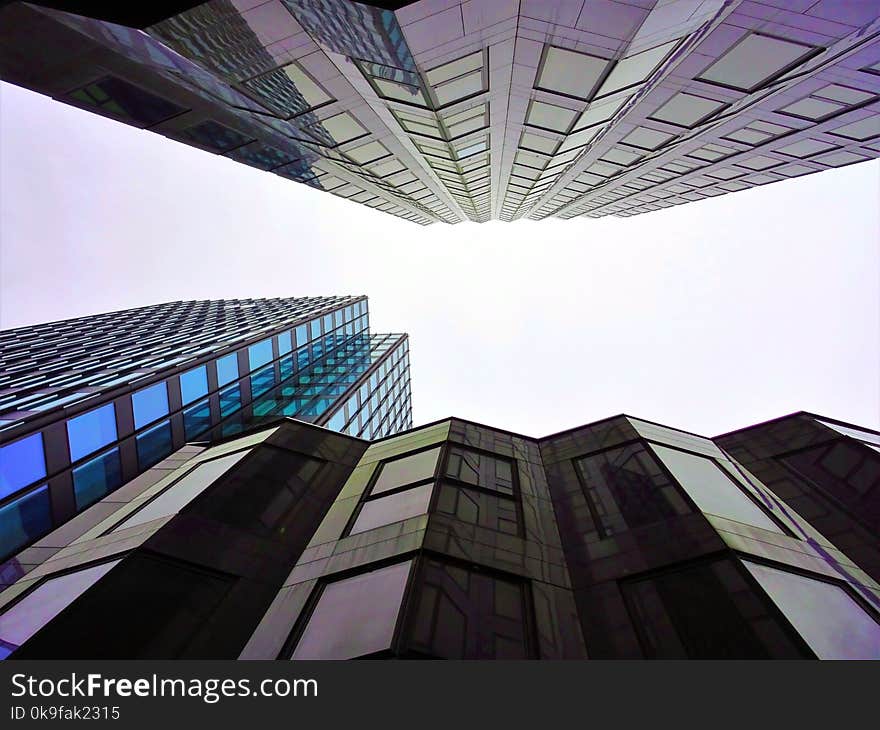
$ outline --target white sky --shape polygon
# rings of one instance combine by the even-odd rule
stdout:
[[[538,437],[623,412],[711,436],[801,409],[880,428],[880,160],[630,218],[419,226],[287,180],[73,108],[7,84],[0,84],[0,326],[5,328],[179,299],[368,294],[373,330],[410,333],[414,419],[416,424],[454,415]]]

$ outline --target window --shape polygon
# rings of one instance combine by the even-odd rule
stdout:
[[[436,511],[440,514],[445,514],[463,522],[511,535],[519,535],[519,522],[515,500],[498,494],[491,494],[444,482],[440,484]]]
[[[445,473],[447,476],[469,484],[510,495],[513,495],[513,486],[512,465],[510,461],[502,457],[489,456],[458,446],[450,446]]]
[[[676,45],[678,40],[646,50],[618,61],[598,92],[602,96],[642,83],[649,78]]]
[[[526,659],[531,657],[527,633],[531,621],[527,608],[525,584],[520,582],[434,560],[424,560],[420,565],[413,611],[407,622],[408,634],[407,649],[431,656],[449,659]]]
[[[293,652],[292,659],[349,659],[391,649],[397,621],[412,563],[406,561],[326,584],[323,589]]]
[[[68,97],[79,103],[111,116],[147,127],[152,126],[171,117],[182,113],[185,109],[118,78],[106,77],[71,93]]]
[[[820,659],[880,659],[880,624],[871,616],[839,585],[744,560],[744,565]]]
[[[745,579],[732,560],[723,559],[699,565],[668,571],[654,577],[632,579],[621,582],[620,588],[646,656],[660,659],[802,658],[810,655],[789,634],[787,628],[780,622]]]
[[[624,531],[689,513],[690,507],[650,453],[639,444],[614,449],[580,459],[577,464],[583,487],[601,538]]]
[[[821,141],[809,139],[805,139],[775,150],[778,152],[795,157],[802,158],[832,149],[835,146]]]
[[[419,481],[433,478],[436,470],[436,466],[440,451],[440,446],[433,449],[383,463],[378,477],[371,490],[371,496]]]
[[[292,63],[282,68],[282,70],[295,87],[304,100],[306,109],[311,109],[333,100],[328,93],[305,72],[299,64]],[[290,111],[297,112],[305,109],[296,108]]]
[[[859,141],[863,141],[880,135],[880,113],[875,113],[868,117],[844,125],[829,131],[831,134],[853,140]]]
[[[263,394],[269,390],[274,386],[276,381],[274,365],[270,365],[254,373],[250,379],[251,385],[252,397],[255,398]]]
[[[638,148],[652,151],[661,147],[674,138],[674,135],[647,128],[640,127],[634,130],[621,141],[623,144]]]
[[[723,102],[713,100],[686,93],[678,93],[651,115],[652,119],[662,121],[684,127],[691,127],[695,126],[725,106]]]
[[[296,346],[300,347],[304,345],[309,341],[308,330],[307,325],[303,324],[296,327],[295,330],[295,334]]]
[[[26,641],[93,585],[120,561],[114,560],[58,576],[44,581],[0,616],[0,659],[4,658]]]
[[[291,332],[289,330],[278,335],[278,343],[279,355],[283,355],[291,352],[292,348]]]
[[[146,469],[156,464],[170,454],[172,450],[172,438],[170,421],[165,421],[136,436],[136,447],[140,469]]]
[[[68,420],[67,425],[67,430],[71,462],[74,462],[117,439],[115,405],[111,403]]]
[[[25,495],[0,507],[0,559],[4,559],[24,545],[46,534],[52,528],[52,518],[48,490],[47,486],[42,486]]]
[[[348,112],[343,112],[334,116],[328,118],[321,121],[323,127],[339,145],[367,134],[367,130]]]
[[[180,384],[182,405],[187,405],[207,395],[208,391],[207,374],[206,366],[203,365],[180,375]]]
[[[218,386],[222,386],[234,381],[239,377],[239,373],[237,357],[237,353],[232,353],[216,360],[216,365],[218,381]]]
[[[72,471],[72,476],[76,506],[77,510],[81,510],[102,498],[122,484],[122,475],[120,458],[118,449],[113,449],[89,461]]]
[[[136,392],[131,396],[136,430],[168,414],[169,410],[166,382],[161,382]]]
[[[526,119],[526,123],[532,126],[544,128],[554,131],[563,132],[567,130],[578,113],[576,110],[561,107],[533,100],[530,105]]]
[[[193,407],[183,411],[183,415],[185,439],[189,441],[195,440],[199,436],[203,434],[211,426],[211,414],[209,402],[207,400]]]
[[[610,100],[594,102],[587,107],[578,119],[573,129],[575,131],[596,125],[609,120],[629,101],[629,96],[615,100]]]
[[[709,82],[743,91],[750,92],[760,87],[781,75],[791,68],[802,63],[816,51],[812,47],[756,33],[752,33],[747,35],[704,71],[698,80]]]
[[[711,459],[664,446],[652,444],[651,448],[659,457],[701,511],[775,532],[784,534],[780,527],[743,493],[737,484],[723,472],[717,464]]]
[[[349,534],[355,534],[404,520],[427,513],[433,490],[433,484],[425,484],[420,486],[368,501],[363,504]]]
[[[181,136],[186,140],[191,141],[216,153],[224,153],[250,142],[251,138],[211,120],[209,120],[182,131]]]
[[[609,62],[605,59],[557,47],[548,47],[544,59],[540,74],[534,87],[557,93],[564,94],[584,99],[590,98],[597,82],[598,82]]]
[[[0,447],[0,499],[46,476],[45,459],[44,454],[42,433],[36,433],[14,442]]]
[[[260,342],[250,346],[248,350],[249,367],[251,371],[255,370],[259,368],[272,360],[273,357],[271,337]]]

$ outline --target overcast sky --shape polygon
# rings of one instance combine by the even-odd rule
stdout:
[[[368,294],[373,330],[410,333],[414,423],[455,415],[537,437],[623,412],[711,436],[801,409],[876,428],[880,425],[880,160],[630,218],[419,226],[290,181],[76,109],[4,83],[0,89],[0,325],[5,328],[179,299]]]

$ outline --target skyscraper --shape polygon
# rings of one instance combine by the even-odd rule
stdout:
[[[0,77],[63,101],[419,223],[634,215],[872,159],[880,156],[880,10],[874,2],[700,0],[673,2],[606,0],[421,0],[417,2],[353,2],[349,0],[218,0],[103,6],[85,0],[14,2],[0,8]]]
[[[289,419],[187,454],[188,459],[158,482],[103,501],[81,514],[76,530],[49,541],[26,575],[0,594],[0,643],[15,658],[157,657],[286,659],[409,658],[555,659],[618,658],[880,658],[880,576],[869,570],[869,548],[860,542],[862,563],[848,553],[850,529],[861,529],[850,517],[838,516],[833,540],[816,528],[799,494],[790,502],[719,445],[731,436],[714,440],[632,417],[619,416],[539,439],[453,418],[369,442]],[[879,483],[880,455],[868,447],[861,461],[859,483]],[[880,434],[822,418],[843,439],[880,440]],[[873,556],[880,549],[874,532]]]
[[[366,438],[390,435],[411,426],[407,335],[370,333],[366,297],[292,298],[174,302],[3,331],[0,340],[0,561],[155,466],[176,467],[175,453],[187,442],[213,442],[251,427],[289,416]],[[7,581],[19,570],[7,565]],[[164,471],[160,467],[152,472],[157,479]]]

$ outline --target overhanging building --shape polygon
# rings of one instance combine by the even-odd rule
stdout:
[[[31,5],[13,1],[0,8],[0,78],[63,101],[418,223],[634,215],[877,158],[880,154],[880,10],[876,2],[764,0],[466,0],[367,3],[344,0],[223,0],[103,5],[83,0],[55,3],[48,0]]]
[[[866,539],[865,520],[843,508],[856,507],[842,494],[834,514],[810,499],[813,493],[859,491],[863,513],[876,516],[880,497],[880,434],[809,414],[799,414],[713,440],[625,415],[538,439],[453,418],[370,442],[290,419],[207,447],[187,446],[177,470],[108,496],[78,517],[75,526],[52,535],[21,556],[29,571],[0,595],[0,646],[14,658],[230,658],[271,659],[426,658],[517,659],[678,658],[880,658],[880,549],[876,530]],[[782,479],[771,463],[791,471]]]
[[[26,327],[0,332],[0,560],[4,560],[138,477],[141,483],[179,465],[179,457],[171,456],[187,443],[208,443],[289,416],[367,439],[389,435],[412,426],[407,335],[371,333],[366,297],[309,297],[264,299],[174,302]],[[0,581],[9,583],[21,575],[21,566],[14,558],[0,567]]]

